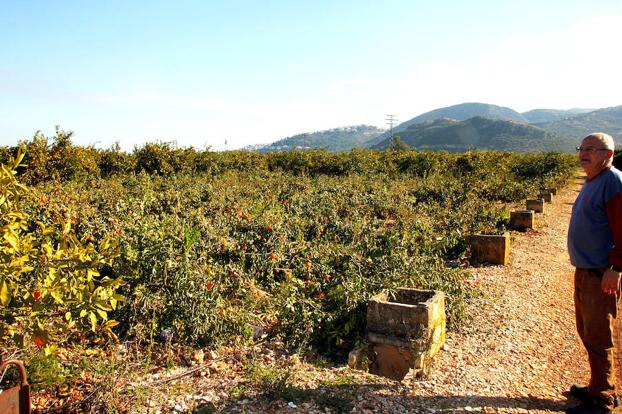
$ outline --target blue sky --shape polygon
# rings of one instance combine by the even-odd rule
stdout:
[[[75,132],[74,143],[107,147],[117,140],[127,151],[147,141],[176,141],[178,145],[201,148],[228,149],[269,142],[295,134],[349,125],[368,124],[384,127],[385,114],[396,114],[400,122],[435,108],[466,102],[486,102],[524,111],[536,108],[604,107],[622,105],[622,58],[619,53],[622,36],[622,4],[619,0],[423,1],[174,1],[68,1],[0,0],[0,145],[12,145],[22,139],[29,139],[37,129],[52,135],[55,124]]]

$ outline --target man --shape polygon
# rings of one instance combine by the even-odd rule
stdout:
[[[565,411],[570,414],[593,413],[611,413],[616,406],[613,333],[622,267],[622,173],[613,166],[614,142],[611,136],[603,133],[593,133],[584,138],[578,149],[580,164],[588,177],[573,206],[568,235],[568,247],[571,263],[576,267],[574,295],[577,331],[587,351],[591,375],[588,387],[571,386],[570,394],[581,400],[581,404]]]

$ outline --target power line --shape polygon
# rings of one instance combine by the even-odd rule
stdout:
[[[385,120],[388,125],[389,125],[390,129],[390,138],[394,137],[393,136],[393,126],[397,121],[397,116],[393,114],[387,114]]]

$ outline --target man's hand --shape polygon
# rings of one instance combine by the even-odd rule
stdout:
[[[610,295],[616,294],[618,292],[618,288],[620,281],[620,273],[612,269],[607,269],[604,274],[602,279],[601,286],[603,293]]]

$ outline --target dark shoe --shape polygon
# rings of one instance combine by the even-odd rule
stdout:
[[[613,410],[610,409],[605,405],[601,403],[597,403],[589,401],[587,401],[575,407],[569,408],[565,410],[565,413],[570,414],[612,414]]]
[[[588,388],[587,386],[583,387],[575,384],[570,387],[570,394],[571,396],[584,402],[587,401],[589,397]],[[619,401],[617,396],[613,396],[613,401],[614,407],[618,407],[619,405]]]
[[[575,398],[576,398],[582,401],[586,401],[589,397],[588,388],[587,386],[584,387],[573,384],[570,388],[570,395]]]

